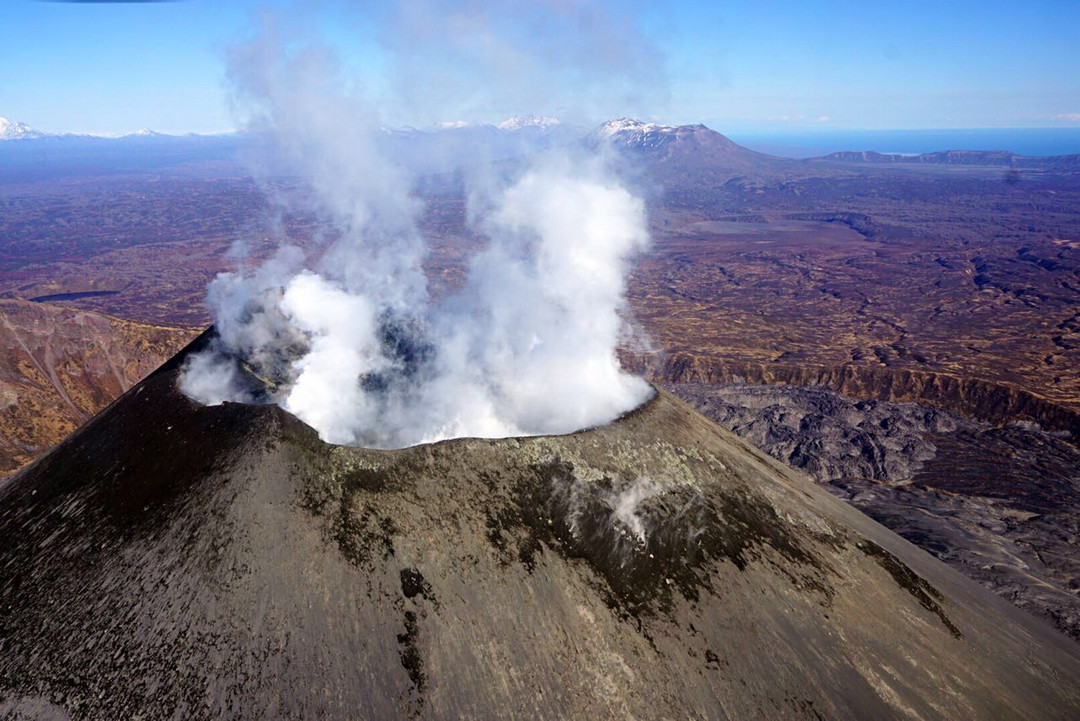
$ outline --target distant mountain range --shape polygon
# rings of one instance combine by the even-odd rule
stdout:
[[[832,161],[850,163],[962,165],[979,166],[999,166],[1017,168],[1045,168],[1080,167],[1080,155],[1042,156],[1025,156],[1002,150],[982,151],[960,150],[950,150],[912,155],[893,153],[885,154],[872,151],[848,151],[836,152],[815,160]]]
[[[385,135],[425,135],[444,133],[494,133],[498,132],[509,133],[519,132],[538,133],[557,133],[564,132],[580,134],[584,132],[581,128],[561,122],[558,118],[525,115],[514,116],[498,123],[476,123],[465,121],[444,121],[425,128],[406,126],[394,128],[387,127],[381,128]]]
[[[451,121],[440,123],[426,129],[411,127],[382,129],[387,134],[414,135],[424,133],[437,133],[447,131],[489,132],[493,131],[538,133],[559,132],[570,132],[583,133],[582,129],[562,123],[558,118],[531,115],[515,116],[494,124],[482,124],[463,121]],[[77,133],[52,133],[33,128],[25,123],[0,117],[0,140],[16,140],[50,138],[85,138],[108,139],[146,137],[173,138],[206,137],[195,133],[172,135],[143,128],[131,133],[120,135]],[[221,134],[210,134],[215,137]]]
[[[12,121],[4,117],[0,117],[0,140],[23,139],[29,139],[42,137],[46,135],[44,132],[38,131],[23,123],[16,121]]]
[[[511,158],[555,146],[569,147],[582,142],[593,148],[606,144],[624,155],[638,156],[651,166],[678,173],[704,172],[706,176],[774,170],[798,162],[860,164],[911,164],[1002,167],[1006,168],[1074,171],[1080,167],[1080,155],[1026,156],[1003,150],[950,150],[913,155],[870,151],[843,151],[801,161],[796,161],[750,150],[702,124],[671,126],[624,118],[608,121],[591,130],[562,122],[554,117],[516,116],[495,124],[478,124],[461,121],[444,122],[427,128],[383,128],[383,139],[393,156],[416,171],[427,173],[447,172],[472,164]],[[259,140],[261,134],[250,132],[210,135],[170,135],[144,129],[122,136],[45,133],[26,124],[0,117],[0,140],[48,140],[68,148],[77,143],[80,152],[104,147],[109,140],[153,141],[171,147],[194,142],[219,149]]]
[[[168,138],[201,137],[194,134],[189,134],[182,136],[169,135],[144,128],[125,135],[102,135],[79,133],[50,133],[33,128],[25,123],[0,117],[0,141],[4,140],[53,139],[87,139],[104,140],[130,138]]]
[[[796,161],[753,151],[732,141],[725,136],[701,124],[677,126],[658,125],[627,118],[605,122],[589,135],[589,143],[608,142],[620,150],[648,156],[650,162],[693,169],[707,168],[727,171],[776,168],[782,165],[805,162],[824,162],[878,164],[911,164],[977,166],[997,166],[1016,169],[1073,170],[1080,168],[1080,155],[1040,156],[1026,156],[1002,150],[948,150],[915,155],[866,151],[843,151],[801,161]]]

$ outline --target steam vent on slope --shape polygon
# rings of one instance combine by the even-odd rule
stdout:
[[[204,407],[176,390],[184,358],[208,342],[208,333],[0,490],[0,716],[66,718],[777,718],[1080,718],[1080,657],[1064,637],[972,583],[664,393],[607,426],[562,436],[453,440],[389,451],[333,446],[279,406],[232,403]]]

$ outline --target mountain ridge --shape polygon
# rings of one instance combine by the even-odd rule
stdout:
[[[456,121],[437,123],[429,128],[403,127],[381,129],[384,135],[402,137],[460,133],[496,136],[500,134],[553,135],[563,140],[579,136],[592,148],[607,142],[624,151],[671,152],[678,147],[684,156],[682,160],[698,166],[720,163],[729,167],[737,165],[750,170],[755,164],[774,169],[792,166],[793,159],[751,150],[703,124],[668,125],[624,117],[603,122],[591,131],[564,123],[559,118],[526,114],[491,123]],[[1024,155],[1005,150],[944,150],[917,154],[885,153],[869,150],[845,150],[799,160],[804,163],[836,162],[841,163],[1006,166],[1014,168],[1069,170],[1080,166],[1080,155]],[[256,131],[234,131],[226,133],[163,133],[146,128],[127,133],[53,133],[37,130],[24,123],[0,117],[0,140],[162,140],[257,136]]]
[[[1003,150],[980,151],[968,150],[947,150],[916,154],[882,153],[871,151],[841,151],[817,158],[808,159],[807,162],[832,161],[846,163],[953,165],[1002,166],[1013,168],[1049,168],[1060,169],[1070,167],[1080,168],[1080,155],[1026,156]]]
[[[631,118],[619,118],[602,124],[588,135],[586,142],[594,147],[608,144],[620,150],[641,156],[654,165],[673,166],[677,164],[694,169],[729,170],[733,168],[749,169],[753,167],[783,165],[791,161],[750,150],[702,124],[672,126],[645,122]]]
[[[37,130],[22,122],[9,120],[8,118],[0,117],[0,140],[9,140],[34,139],[48,136],[49,134]]]

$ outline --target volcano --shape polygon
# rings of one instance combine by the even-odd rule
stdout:
[[[205,335],[0,489],[0,716],[79,718],[705,717],[710,718],[1080,718],[1080,656],[1063,636],[997,598],[663,392],[609,425],[562,436],[493,440],[459,439],[387,452],[329,445],[296,418],[273,405],[199,405],[176,390],[184,357],[208,342]]]
[[[711,177],[783,169],[792,165],[789,160],[753,151],[734,142],[725,136],[701,124],[675,126],[659,125],[628,118],[605,122],[588,137],[587,142],[593,145],[609,143],[620,152],[645,164],[653,175],[660,172],[666,177],[671,174],[706,174]]]

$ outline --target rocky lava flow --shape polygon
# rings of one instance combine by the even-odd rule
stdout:
[[[1065,633],[1080,641],[1080,453],[1063,432],[1044,432],[1034,423],[1019,421],[995,426],[916,404],[852,400],[824,388],[679,383],[666,386],[710,417],[780,460],[806,472],[871,517],[1020,606],[1051,621]]]

